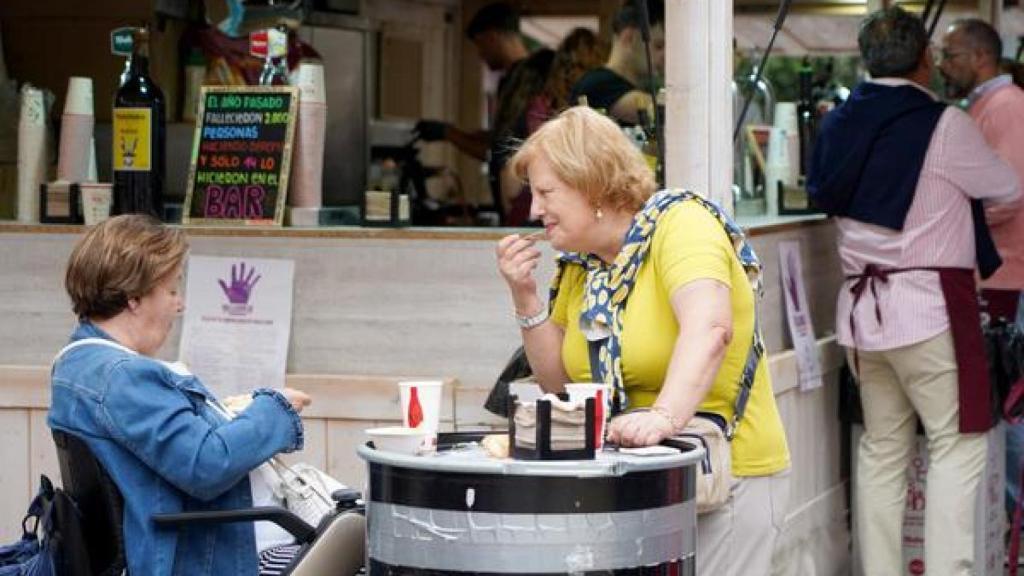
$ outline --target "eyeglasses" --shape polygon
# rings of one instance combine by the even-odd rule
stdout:
[[[936,64],[942,63],[944,61],[950,61],[962,56],[971,54],[967,51],[950,51],[943,49],[933,49],[933,57]]]

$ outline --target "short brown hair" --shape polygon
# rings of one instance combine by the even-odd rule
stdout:
[[[510,160],[511,171],[525,183],[529,164],[536,156],[541,155],[549,162],[558,178],[573,188],[582,192],[594,206],[637,212],[656,189],[653,172],[637,148],[614,121],[586,106],[573,106],[543,125],[527,139]]]
[[[154,218],[143,215],[121,215],[109,219],[89,230],[75,247],[68,262],[65,279],[65,287],[72,301],[72,309],[79,318],[103,320],[113,317],[126,308],[130,299],[143,297],[179,268],[184,260],[188,247],[184,234],[181,230],[167,227]]]

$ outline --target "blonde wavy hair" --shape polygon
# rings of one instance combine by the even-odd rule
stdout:
[[[187,254],[188,246],[185,235],[181,230],[166,226],[150,216],[134,214],[113,217],[90,229],[74,248],[66,269],[65,288],[72,302],[73,311],[80,318],[103,320],[114,317],[128,306],[128,300],[144,297],[181,266]]]
[[[640,152],[614,121],[586,106],[576,106],[568,109],[543,125],[523,143],[509,161],[512,173],[524,183],[528,183],[527,172],[530,163],[538,156],[542,156],[549,162],[558,178],[571,187],[583,193],[593,206],[636,213],[656,190],[654,175]]]

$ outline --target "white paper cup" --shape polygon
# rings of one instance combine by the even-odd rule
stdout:
[[[611,390],[607,384],[599,383],[570,383],[565,385],[565,389],[569,396],[569,401],[582,403],[589,398],[595,398],[595,448],[600,449],[603,445],[606,424],[610,411]]]
[[[20,222],[38,222],[40,214],[39,203],[39,187],[46,179],[47,155],[47,135],[46,116],[47,112],[42,91],[27,84],[21,88],[21,104],[18,128],[18,147],[17,151],[18,173],[18,200],[17,217]]]
[[[324,81],[324,72],[323,65],[318,62],[300,62],[295,75],[295,85],[299,88],[300,98],[300,102],[309,102],[326,103],[326,97]]]
[[[795,102],[779,102],[775,104],[774,117],[774,127],[781,128],[788,132],[797,133],[798,128],[797,108]]]
[[[439,426],[443,385],[443,381],[405,381],[399,382],[400,402],[404,427],[423,429],[429,433],[423,440],[425,450],[434,450],[436,446],[436,437]]]
[[[68,87],[63,114],[74,114],[94,116],[93,88],[93,83],[91,78],[85,77],[71,76]]]
[[[112,202],[112,184],[108,183],[102,183],[90,182],[88,183],[80,183],[79,188],[81,197],[82,209],[85,224],[90,226],[95,225],[109,218]]]
[[[91,114],[73,114],[65,113],[62,117],[58,157],[57,179],[78,182],[86,181],[89,176],[89,166],[93,140],[94,118]]]
[[[299,105],[292,165],[288,194],[288,204],[293,207],[306,208],[318,208],[322,206],[323,174],[327,113],[326,104],[302,100]]]

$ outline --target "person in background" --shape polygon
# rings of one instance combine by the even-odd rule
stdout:
[[[562,392],[564,382],[612,382],[614,394],[630,408],[609,423],[608,442],[625,446],[652,446],[682,430],[698,410],[715,413],[730,421],[742,381],[751,384],[749,402],[731,443],[733,484],[727,505],[698,516],[697,573],[730,576],[769,575],[773,546],[787,509],[790,456],[754,317],[761,268],[739,229],[715,204],[682,190],[655,191],[654,175],[641,154],[613,120],[585,106],[575,106],[541,126],[510,159],[510,168],[532,189],[532,216],[542,221],[550,245],[561,253],[549,303],[542,302],[534,274],[542,258],[532,236],[513,234],[501,239],[496,248],[498,268],[510,291],[526,354],[540,385],[548,392]],[[592,368],[586,334],[605,333],[600,363]]]
[[[528,224],[529,201],[524,202],[522,186],[511,177],[508,168],[507,159],[519,143],[530,134],[529,113],[530,105],[543,91],[548,79],[555,55],[554,51],[544,48],[533,53],[514,73],[495,121],[495,127],[504,134],[491,150],[490,169],[500,170],[499,177],[495,184],[500,192],[502,222],[503,226],[524,226]]]
[[[241,523],[197,526],[184,530],[158,528],[150,519],[152,514],[244,508],[273,503],[273,498],[257,467],[274,455],[303,448],[303,426],[298,414],[311,400],[301,391],[257,389],[245,403],[246,407],[231,421],[221,415],[216,398],[198,379],[179,366],[155,359],[184,306],[180,285],[187,248],[184,232],[142,215],[122,215],[107,220],[86,232],[74,249],[68,262],[65,284],[79,322],[68,344],[54,360],[51,378],[52,399],[47,425],[83,440],[118,487],[124,499],[124,546],[128,573],[161,576],[184,574],[204,576],[274,574],[262,568],[273,557],[294,556],[298,547],[274,531],[260,531],[261,524]]]
[[[944,80],[946,95],[957,100],[966,100],[967,111],[977,124],[989,146],[1015,170],[1019,183],[1024,184],[1024,91],[1013,83],[1012,76],[1000,72],[1001,41],[997,30],[979,18],[954,21],[942,38],[939,69]],[[983,304],[992,318],[1001,317],[1012,322],[1016,320],[1024,286],[1024,211],[1018,203],[988,206],[986,216],[1003,263],[994,275],[981,283]],[[1007,509],[1012,512],[1020,496],[1020,462],[1024,454],[1024,424],[1009,426],[1007,432],[1006,472]]]
[[[605,61],[607,52],[594,32],[586,28],[579,27],[574,29],[561,41],[555,53],[551,69],[542,92],[534,97],[529,106],[527,121],[527,127],[530,134],[534,132],[545,122],[566,108],[576,104],[568,98],[573,87],[584,74],[601,66]]]
[[[585,97],[587,105],[603,111],[622,125],[635,125],[640,123],[642,111],[650,122],[654,117],[654,105],[647,87],[649,76],[644,43],[641,34],[642,15],[635,0],[627,0],[615,17],[612,24],[613,37],[610,54],[604,66],[591,70],[582,76],[572,89],[569,96],[569,104],[578,105],[580,97]],[[665,54],[664,8],[663,0],[652,0],[647,3],[651,35],[651,50],[654,72],[659,77],[663,75]]]
[[[567,107],[569,91],[578,79],[586,72],[599,66],[605,59],[604,52],[596,35],[588,29],[580,27],[573,30],[563,39],[554,55],[550,71],[547,76],[542,89],[529,102],[525,113],[526,135],[531,134],[554,115]],[[529,217],[531,198],[529,187],[523,186],[506,165],[502,175],[502,189],[505,194],[512,193],[507,212],[507,226],[523,226],[531,223]]]
[[[490,70],[502,73],[497,92],[497,100],[490,129],[471,132],[462,130],[444,121],[432,120],[419,120],[414,129],[414,134],[424,142],[448,141],[462,152],[476,159],[487,162],[493,202],[503,225],[506,221],[506,198],[514,197],[514,193],[503,193],[500,174],[508,155],[511,141],[525,138],[525,114],[528,101],[542,89],[553,55],[552,51],[545,49],[531,55],[519,31],[519,14],[512,5],[506,2],[495,2],[485,6],[478,11],[467,26],[466,35],[474,44],[480,57]]]
[[[993,426],[988,376],[975,289],[975,263],[984,278],[1000,265],[981,210],[972,210],[972,200],[1011,202],[1020,197],[1016,174],[994,154],[971,119],[959,109],[945,106],[927,89],[934,67],[926,31],[921,19],[897,6],[871,13],[861,24],[857,42],[871,80],[857,85],[848,100],[825,117],[814,148],[807,189],[814,204],[837,218],[837,243],[845,282],[838,295],[836,330],[858,380],[865,430],[859,445],[856,481],[856,525],[864,574],[902,574],[901,534],[906,495],[906,470],[913,453],[918,418],[929,441],[924,549],[925,566],[942,574],[969,576],[983,569],[974,565],[974,511],[987,449],[986,432]]]

